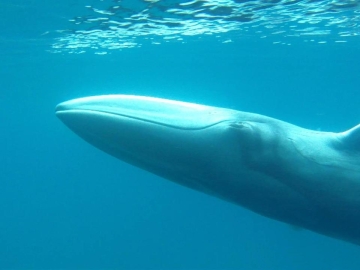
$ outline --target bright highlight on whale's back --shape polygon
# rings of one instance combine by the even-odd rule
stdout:
[[[360,245],[360,125],[341,133],[322,132],[305,129],[267,116],[215,107],[151,97],[128,95],[109,95],[81,98],[61,103],[56,108],[56,115],[71,129],[86,141],[103,151],[121,160],[177,183],[239,205],[264,216],[326,235]]]
[[[57,114],[67,113],[72,110],[83,111],[90,111],[128,117],[145,121],[160,123],[164,125],[186,129],[199,129],[207,127],[223,121],[227,121],[232,116],[232,111],[227,109],[214,109],[214,107],[191,103],[163,99],[151,97],[124,95],[104,95],[106,96],[87,97],[77,99],[62,103],[57,106]]]

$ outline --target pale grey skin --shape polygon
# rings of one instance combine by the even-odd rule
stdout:
[[[341,133],[322,132],[305,129],[276,119],[256,114],[227,109],[149,97],[122,95],[110,95],[77,99],[59,104],[56,109],[56,115],[71,129],[81,137],[98,148],[126,162],[180,184],[240,205],[267,217],[360,245],[360,125]]]

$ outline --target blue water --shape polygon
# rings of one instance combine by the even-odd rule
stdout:
[[[173,4],[195,14],[185,18],[209,30],[196,32],[189,24],[168,32],[155,33],[134,22],[131,29],[125,27],[127,35],[114,39],[119,30],[102,23],[117,19],[122,22],[121,15],[94,12],[120,6],[120,1],[63,1],[59,3],[30,0],[1,0],[0,5],[0,218],[0,269],[104,268],[123,269],[360,269],[360,250],[358,246],[292,227],[260,216],[231,204],[177,185],[121,162],[99,151],[76,136],[54,116],[56,103],[83,96],[118,93],[155,96],[230,108],[264,114],[308,128],[330,131],[344,131],[360,122],[360,26],[357,2],[349,9],[342,7],[336,11],[325,1],[313,1],[316,10],[333,10],[315,15],[328,18],[316,23],[319,17],[308,17],[299,11],[303,7],[273,3],[270,13],[258,13],[251,5],[253,22],[241,22],[230,13],[248,10],[241,3],[260,5],[266,2],[217,1],[216,5],[228,8],[200,11],[226,23],[220,32],[216,32],[220,23],[195,16],[203,1],[181,6],[177,1],[159,1],[170,8]],[[155,15],[161,31],[170,29],[164,22],[168,15],[160,12],[157,1],[138,2],[143,5],[150,3],[155,11],[146,11],[142,5],[134,7],[122,15],[129,19],[136,13]],[[293,29],[301,26],[309,34],[293,36]],[[292,19],[274,23],[274,17],[284,14]],[[303,15],[315,28],[303,24],[296,14]],[[267,30],[275,26],[286,31],[276,34]],[[91,18],[96,21],[75,25],[74,18],[83,22]],[[181,31],[192,31],[193,35],[181,36]],[[182,22],[183,18],[177,14],[173,19]],[[135,43],[126,47],[129,38]],[[94,31],[84,36],[82,31]],[[102,22],[98,17],[108,18]]]

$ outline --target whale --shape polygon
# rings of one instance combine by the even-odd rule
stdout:
[[[360,245],[360,124],[343,132],[326,132],[307,129],[263,115],[230,109],[153,97],[130,95],[104,95],[79,98],[64,102],[56,106],[56,116],[68,127],[87,142],[101,150],[127,163],[179,184],[233,203],[266,217],[337,239]]]

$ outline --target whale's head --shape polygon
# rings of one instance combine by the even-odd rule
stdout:
[[[123,161],[188,187],[234,202],[254,208],[254,204],[261,202],[270,189],[278,189],[278,182],[264,174],[260,173],[258,165],[266,159],[265,167],[269,168],[271,162],[277,162],[273,155],[273,147],[269,147],[274,133],[270,127],[268,118],[254,114],[216,107],[149,97],[125,95],[109,95],[82,98],[72,100],[59,104],[56,108],[56,115],[72,130],[86,141],[105,152]],[[266,157],[272,154],[272,158]]]
[[[208,175],[215,174],[213,170],[222,158],[220,151],[227,147],[221,141],[226,142],[226,130],[235,122],[236,114],[233,110],[163,99],[149,97],[125,95],[107,95],[75,99],[59,104],[56,108],[56,115],[74,132],[94,146],[126,162],[159,175],[192,187],[198,185],[190,182],[197,182],[187,179],[184,175],[205,179],[204,175],[198,177],[198,172]],[[189,174],[189,170],[195,166],[197,170]],[[232,151],[235,146],[229,145],[227,151]]]

